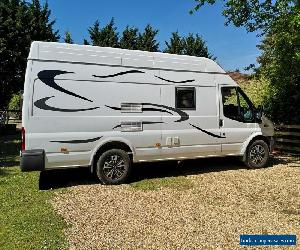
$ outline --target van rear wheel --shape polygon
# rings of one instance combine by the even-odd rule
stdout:
[[[112,149],[103,153],[99,158],[97,164],[96,172],[99,179],[102,184],[109,185],[114,185],[124,183],[128,177],[130,173],[131,167],[131,161],[129,156],[125,151],[118,149]]]
[[[246,154],[246,165],[250,168],[262,168],[266,166],[268,162],[269,158],[269,148],[266,142],[262,140],[257,140],[253,142],[252,142],[250,146],[248,148]]]

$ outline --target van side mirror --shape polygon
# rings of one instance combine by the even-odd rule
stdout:
[[[262,122],[263,107],[260,105],[259,105],[256,110],[255,113],[256,120],[260,123],[261,122]]]

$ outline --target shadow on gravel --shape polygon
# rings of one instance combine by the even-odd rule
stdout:
[[[194,175],[212,172],[228,171],[231,170],[246,169],[246,166],[236,157],[221,157],[219,158],[209,158],[193,160],[188,160],[180,162],[175,161],[144,163],[134,164],[131,176],[128,183],[137,182],[146,179],[183,176]],[[97,184],[99,183],[96,176],[90,173],[89,168],[79,168],[78,169],[50,170],[42,172],[41,171],[39,184],[41,189],[54,189],[80,185]],[[290,162],[290,160],[285,158],[272,158],[270,162],[269,167]]]
[[[91,173],[89,168],[75,168],[73,169],[69,168],[71,169],[49,170],[41,172],[40,171],[39,185],[39,189],[42,190],[54,189],[67,187],[74,186],[83,185],[95,184],[99,183],[95,175],[91,174]]]

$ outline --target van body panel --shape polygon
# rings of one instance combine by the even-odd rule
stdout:
[[[28,59],[25,81],[22,114],[22,123],[26,137],[25,144],[26,154],[33,158],[38,152],[43,152],[39,159],[45,159],[44,169],[92,165],[96,154],[106,143],[119,142],[128,145],[134,162],[153,161],[175,159],[186,159],[211,156],[234,155],[243,155],[248,144],[254,136],[267,134],[272,137],[272,126],[269,122],[268,132],[264,132],[264,127],[256,123],[245,123],[229,119],[224,115],[221,91],[222,86],[239,87],[220,66],[210,59],[149,52],[45,42],[33,42]]]

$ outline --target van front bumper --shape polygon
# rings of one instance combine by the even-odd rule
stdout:
[[[33,150],[25,150],[21,152],[21,156],[20,167],[22,172],[35,171],[41,171],[45,170],[45,151],[41,149],[35,149]]]

